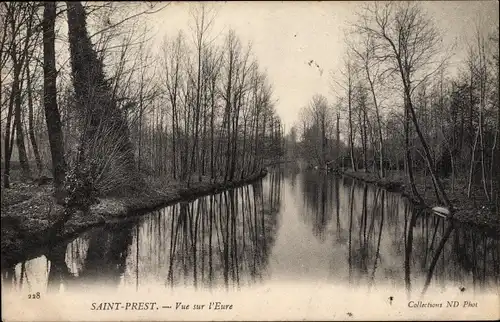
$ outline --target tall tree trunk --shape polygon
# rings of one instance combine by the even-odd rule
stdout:
[[[43,33],[44,67],[44,105],[52,162],[52,170],[54,178],[54,183],[56,198],[60,203],[62,200],[63,184],[65,179],[66,163],[64,154],[63,135],[59,111],[57,104],[57,100],[56,77],[57,73],[55,63],[55,31],[54,31],[56,15],[56,2],[45,2],[44,6]]]
[[[232,157],[232,159],[230,171],[230,180],[232,181],[234,178],[237,163],[238,159],[237,154],[238,154],[237,150],[238,140],[239,120],[239,116],[240,112],[242,96],[241,92],[237,94],[239,95],[235,95],[234,102],[235,106],[234,111],[233,134],[232,153],[231,151]],[[238,98],[235,97],[238,96]]]
[[[25,144],[24,137],[24,132],[21,111],[21,95],[22,87],[21,82],[19,80],[15,81],[12,89],[15,94],[14,125],[16,129],[16,143],[18,151],[19,161],[21,166],[23,179],[27,179],[31,178],[31,172],[29,167],[28,162]],[[23,66],[18,66],[19,70],[18,72],[15,72],[15,77],[19,78],[21,74],[21,67]]]
[[[206,174],[206,147],[207,141],[206,143],[207,129],[207,101],[208,103],[207,94],[207,86],[209,85],[205,85],[204,90],[203,111],[203,120],[201,148],[201,169],[199,179],[199,181],[201,181],[203,176]],[[204,84],[207,84],[207,82],[204,82]]]
[[[12,152],[13,142],[15,131],[15,127],[13,123],[14,109],[15,92],[11,90],[7,115],[7,119],[5,132],[4,143],[4,165],[3,184],[4,188],[10,188],[10,163]],[[14,77],[14,82],[16,81],[16,77]]]
[[[352,113],[352,92],[351,81],[349,78],[348,99],[348,111],[349,133],[349,145],[351,162],[351,166],[353,171],[357,171],[357,169],[354,154],[353,130]],[[351,77],[350,75],[349,73],[349,77]]]
[[[422,133],[415,111],[412,100],[412,83],[410,77],[411,73],[411,69],[415,67],[409,65],[407,58],[402,56],[401,51],[397,48],[401,49],[401,44],[396,45],[384,32],[383,37],[387,40],[390,45],[395,56],[403,87],[404,92],[405,104],[415,128],[418,137],[424,151],[424,157],[434,185],[436,188],[436,194],[441,195],[446,207],[448,207],[451,211],[452,205],[439,179],[433,166],[434,164],[429,147]]]
[[[343,161],[343,157],[340,151],[340,112],[337,111],[336,122],[336,140],[337,160],[336,165],[338,169],[339,167],[339,158],[342,158]],[[341,162],[341,165],[343,165],[343,162]]]
[[[143,113],[144,109],[143,104],[144,100],[143,96],[144,88],[144,73],[142,73],[141,76],[141,81],[139,91],[139,108],[138,129],[138,147],[137,168],[139,172],[141,172],[142,154],[142,149],[143,141],[142,143],[143,129]]]
[[[409,113],[412,121],[414,125],[419,140],[423,147],[424,151],[424,156],[427,166],[432,178],[433,183],[437,190],[436,194],[439,193],[444,201],[447,208],[452,208],[452,204],[449,200],[440,180],[437,177],[433,164],[434,163],[431,155],[429,147],[421,131],[415,111],[411,97],[410,81],[409,76],[409,71],[403,67],[403,63],[401,57],[397,54],[397,60],[398,66],[402,80],[403,84],[404,93],[406,109]]]
[[[327,156],[326,145],[326,132],[325,117],[324,110],[321,116],[321,135],[322,155],[322,163],[321,165],[326,167],[326,160]]]
[[[484,44],[484,40],[478,39],[480,71],[481,71],[479,76],[480,80],[480,95],[479,118],[479,139],[480,147],[481,169],[482,180],[484,192],[486,197],[489,202],[490,200],[489,192],[487,187],[486,168],[486,164],[484,136],[484,110],[486,103],[487,87],[486,89],[488,78],[488,73],[486,65],[486,61]]]
[[[255,118],[256,122],[255,127],[255,132],[254,136],[255,140],[254,147],[255,151],[254,154],[253,167],[253,171],[251,172],[255,173],[257,169],[257,162],[259,155],[260,151],[259,140],[259,126],[260,106],[256,106],[257,111],[256,112]]]
[[[230,170],[231,154],[231,107],[232,85],[233,63],[233,53],[232,48],[230,48],[229,57],[228,82],[226,88],[226,101],[225,122],[227,122],[226,137],[227,135],[226,158],[225,171],[224,178],[224,182],[227,182]]]
[[[178,126],[176,120],[176,116],[177,112],[175,106],[176,105],[172,103],[172,153],[172,172],[174,180],[176,179],[177,175],[177,169],[176,164],[177,154],[176,147],[177,143],[176,141],[177,135],[176,137]]]
[[[468,122],[469,120],[468,128],[469,146],[472,148],[475,144],[474,133],[475,133],[473,125],[473,121],[474,99],[474,85],[473,80],[474,74],[471,66],[470,71],[470,75],[469,96],[469,117]]]
[[[471,154],[469,170],[468,185],[467,193],[467,197],[470,198],[471,196],[473,180],[473,175],[475,167],[475,153],[479,135],[479,128],[478,130],[477,128],[475,137],[474,142],[471,148]]]
[[[500,185],[500,172],[495,164],[500,158],[500,149],[498,143],[500,132],[500,105],[498,101],[498,96],[497,98],[497,119],[496,121],[494,137],[491,149],[490,172],[490,194],[493,200],[494,196],[494,190],[500,188],[499,183]],[[498,81],[498,76],[497,79]],[[495,186],[496,183],[496,188]]]
[[[411,155],[410,138],[410,121],[408,107],[408,103],[406,99],[405,100],[404,126],[405,138],[405,160],[406,170],[411,189],[414,196],[418,199],[420,203],[424,202],[422,198],[416,189],[413,171],[413,164]]]
[[[483,114],[483,108],[481,103],[479,114],[479,129],[478,127],[479,135],[479,147],[480,151],[481,167],[481,173],[483,188],[486,197],[489,202],[490,198],[489,193],[487,187],[486,168],[485,159],[485,151],[484,138],[483,140],[484,135]]]
[[[33,91],[29,66],[28,63],[26,73],[28,97],[28,132],[35,157],[38,174],[40,177],[43,169],[42,163],[36,138],[34,131],[34,126],[33,103],[33,97],[32,93]]]
[[[212,80],[211,97],[211,103],[210,124],[210,139],[211,143],[210,150],[211,158],[210,162],[211,174],[211,179],[215,179],[215,168],[214,143],[214,126],[215,126],[214,122],[215,114],[214,116],[215,110],[215,82],[216,81]]]
[[[384,156],[384,149],[381,119],[378,103],[372,78],[371,77],[368,65],[366,65],[365,70],[367,74],[367,78],[369,82],[370,88],[375,109],[378,131],[379,142],[380,164],[380,177],[385,177]]]
[[[245,116],[244,118],[243,137],[242,156],[242,161],[241,174],[240,179],[243,179],[246,174],[246,169],[245,165],[246,157],[246,146],[247,138],[246,140],[247,132],[247,120]]]
[[[449,200],[440,180],[437,177],[435,170],[433,166],[433,162],[428,145],[424,138],[419,126],[417,118],[410,98],[409,101],[408,105],[410,112],[411,118],[415,127],[418,137],[423,147],[424,151],[424,156],[429,170],[434,184],[438,191],[437,191],[441,196],[444,202],[446,207],[450,208],[453,206]],[[407,92],[407,97],[410,97],[409,90]]]
[[[367,124],[366,111],[364,106],[362,106],[362,112],[361,110],[362,116],[362,120],[361,124],[362,130],[362,140],[363,158],[363,162],[364,172],[368,172],[367,148]]]

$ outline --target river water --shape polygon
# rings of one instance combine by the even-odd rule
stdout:
[[[40,257],[27,259],[11,268],[2,268],[2,285],[13,290],[28,291],[33,289],[57,292],[74,289],[81,291],[101,288],[118,292],[124,289],[144,290],[150,287],[235,290],[274,283],[297,283],[313,285],[342,285],[370,290],[381,285],[390,285],[421,293],[427,280],[428,290],[462,289],[471,291],[492,290],[499,286],[499,238],[468,227],[456,227],[447,240],[441,252],[436,251],[448,224],[443,218],[415,211],[407,201],[399,195],[352,179],[316,171],[301,171],[294,167],[282,167],[273,168],[263,180],[240,188],[174,205],[122,223],[91,229],[72,240],[53,247]]]

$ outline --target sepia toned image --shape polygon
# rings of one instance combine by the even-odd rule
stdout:
[[[498,1],[342,1],[168,2],[164,1],[48,2],[1,2],[0,7],[1,206],[1,257],[2,321],[59,321],[410,320],[500,320],[500,192],[499,12]]]

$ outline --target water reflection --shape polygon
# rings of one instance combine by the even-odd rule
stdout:
[[[473,290],[497,287],[499,274],[499,243],[497,238],[479,230],[451,223],[444,219],[415,208],[397,194],[348,178],[338,179],[313,171],[300,173],[305,211],[300,213],[304,223],[308,224],[320,243],[330,240],[333,249],[345,248],[345,258],[335,255],[333,260],[346,262],[345,268],[336,262],[335,269],[339,281],[347,280],[350,285],[365,286],[369,289],[378,282],[404,286],[409,294],[425,292],[429,285],[437,289],[444,289],[448,287],[472,287]]]
[[[103,285],[107,287],[139,287],[153,283],[174,287],[180,285],[198,287],[210,287],[223,286],[227,288],[254,283],[263,279],[269,259],[270,250],[275,238],[278,222],[277,213],[280,207],[280,181],[283,173],[270,173],[268,180],[203,198],[187,203],[180,203],[132,221],[91,230],[67,244],[60,244],[46,252],[44,256],[21,263],[2,272],[2,285],[10,284],[21,289],[33,287],[22,280],[27,274],[40,277],[45,280],[48,292],[74,288],[82,289]],[[42,277],[42,262],[47,265],[46,276]],[[26,271],[26,265],[32,266]]]
[[[203,198],[191,203],[183,203],[166,209],[166,214],[154,216],[142,227],[143,231],[139,232],[137,244],[140,248],[132,248],[132,252],[157,254],[158,258],[147,257],[140,262],[139,274],[145,275],[149,278],[164,278],[164,283],[169,286],[188,285],[210,287],[222,285],[226,288],[255,283],[263,278],[269,258],[269,252],[275,237],[279,204],[279,194],[278,175],[274,174],[267,198],[264,197],[262,182]],[[168,225],[171,229],[154,228]],[[158,271],[150,272],[146,271],[153,267]],[[160,245],[164,240],[168,245]],[[144,248],[152,247],[153,251]],[[167,263],[164,268],[162,263]]]
[[[284,168],[272,171],[263,180],[250,185],[186,203],[180,203],[131,221],[90,230],[68,243],[58,245],[45,252],[43,256],[27,260],[12,267],[2,269],[2,286],[21,290],[46,289],[56,291],[67,289],[83,290],[95,287],[143,289],[153,285],[169,288],[186,287],[205,289],[221,287],[229,290],[274,281],[346,284],[365,288],[369,291],[381,285],[390,284],[406,288],[409,295],[422,293],[427,289],[460,288],[471,292],[498,287],[500,249],[498,239],[478,230],[458,225],[451,226],[448,221],[414,208],[402,196],[347,178],[339,178],[320,172]]]
[[[302,213],[305,217],[304,220],[311,223],[313,234],[321,240],[325,240],[325,231],[332,218],[332,213],[330,210],[334,202],[334,186],[332,186],[328,176],[326,176],[321,172],[316,171],[314,172],[310,172],[302,179],[302,192],[304,196],[304,204],[306,211]]]

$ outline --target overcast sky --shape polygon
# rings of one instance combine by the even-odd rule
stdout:
[[[216,13],[216,17],[212,32],[214,36],[221,34],[221,38],[230,29],[234,29],[244,44],[250,41],[253,43],[253,51],[261,67],[266,70],[274,89],[275,98],[279,100],[276,106],[277,111],[285,123],[287,130],[297,119],[299,110],[308,103],[313,95],[317,93],[325,95],[333,103],[334,95],[331,88],[331,72],[340,69],[345,51],[344,38],[344,28],[355,19],[354,11],[363,3],[358,1],[348,2],[335,1],[321,2],[253,2],[210,3]],[[455,40],[459,42],[455,51],[455,62],[463,57],[463,40],[472,34],[477,17],[481,16],[487,24],[498,25],[498,1],[433,1],[421,3],[427,11],[435,20],[437,25],[443,32],[445,43],[450,44]],[[188,24],[190,20],[189,7],[196,4],[174,2],[158,14],[147,17],[147,21],[155,29],[158,45],[165,35],[174,36],[180,28],[189,33]],[[315,60],[323,72],[316,67],[307,65],[308,60]]]

